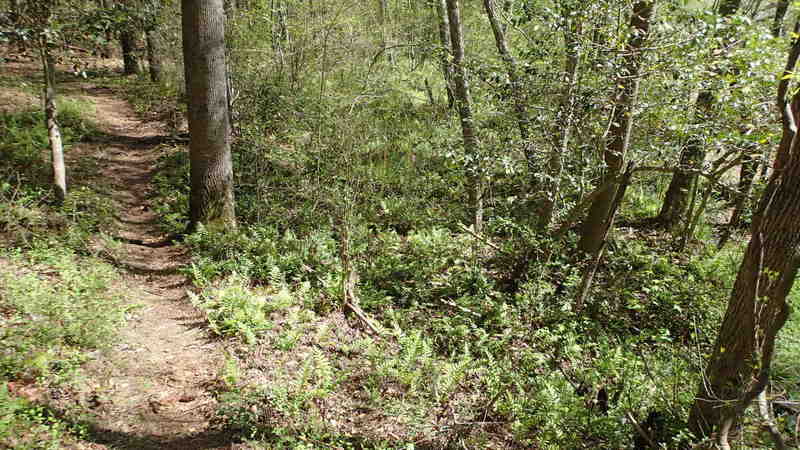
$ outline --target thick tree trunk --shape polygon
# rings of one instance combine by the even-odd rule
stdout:
[[[764,388],[768,379],[775,339],[789,314],[789,307],[785,300],[796,276],[798,265],[797,247],[800,243],[800,184],[795,182],[800,176],[800,158],[793,154],[784,171],[775,173],[763,195],[751,229],[752,237],[745,253],[721,328],[690,415],[689,424],[691,430],[697,437],[707,437],[716,432],[720,440],[738,419],[749,404]]]
[[[673,228],[684,216],[688,207],[689,187],[696,183],[697,169],[701,168],[705,157],[705,146],[700,138],[692,137],[680,157],[681,168],[687,168],[692,170],[678,170],[674,172],[658,218],[663,225],[668,228]],[[702,124],[709,120],[710,113],[714,102],[714,93],[709,89],[704,89],[696,99],[694,124]],[[741,0],[722,0],[717,11],[719,17],[726,18],[736,13],[740,6]]]
[[[124,75],[140,74],[141,70],[141,66],[137,46],[135,32],[130,30],[126,30],[121,32],[119,37],[123,60],[124,68]]]
[[[794,137],[794,129],[785,125],[796,122],[785,98],[789,82],[785,76],[779,80],[778,103],[784,121],[783,138],[776,159],[784,162],[780,168],[774,171],[763,194],[751,225],[751,239],[744,256],[714,348],[689,417],[689,428],[699,439],[714,435],[719,444],[726,445],[729,433],[750,403],[763,391],[768,380],[776,336],[788,318],[789,310],[786,298],[793,285],[800,261],[797,249],[800,244],[800,185],[796,181],[800,175],[800,140],[792,139],[786,144],[786,136]],[[784,74],[793,72],[800,53],[800,40],[795,37]],[[794,94],[791,103],[797,103],[800,94]]]
[[[191,191],[190,196],[190,221],[189,230],[193,231],[198,224],[223,229],[236,227],[233,191],[233,175],[230,148],[230,134],[226,74],[224,18],[223,0],[182,0],[182,22],[185,75],[187,89],[190,138]]]
[[[155,30],[148,30],[146,34],[147,51],[149,72],[150,76],[152,82],[157,83],[161,81],[163,77],[162,50],[160,39]]]
[[[603,156],[606,165],[605,174],[598,185],[604,185],[607,181],[619,178],[622,172],[625,157],[629,144],[633,121],[634,107],[639,85],[642,50],[648,34],[655,3],[651,0],[638,0],[634,5],[630,23],[631,35],[626,46],[626,53],[614,100],[614,107],[608,139]],[[596,254],[602,247],[606,233],[606,222],[608,221],[619,184],[615,182],[610,184],[595,200],[590,207],[589,212],[582,226],[581,238],[577,247],[586,254]]]
[[[56,199],[59,204],[63,202],[66,197],[67,190],[66,181],[66,173],[64,160],[62,139],[59,126],[57,122],[55,67],[54,61],[49,51],[48,45],[46,41],[42,40],[40,44],[41,61],[42,61],[45,84],[44,89],[44,100],[45,122],[48,133],[48,138],[51,150],[51,156],[53,183]]]
[[[466,157],[466,168],[470,206],[473,211],[474,227],[476,232],[480,232],[483,224],[483,199],[484,183],[482,169],[482,164],[478,150],[478,140],[476,135],[472,113],[471,97],[466,72],[464,57],[464,45],[463,41],[459,0],[446,0],[448,15],[453,55],[454,79],[454,84],[457,110],[459,114]]]
[[[451,40],[449,28],[449,22],[447,13],[446,0],[435,0],[435,4],[439,21],[439,37],[442,48],[441,61],[441,67],[444,79],[448,102],[448,109],[454,108],[455,100],[454,94],[455,90],[453,84],[453,68],[451,60],[452,53],[451,46]]]

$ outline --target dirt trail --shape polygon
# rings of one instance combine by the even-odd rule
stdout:
[[[92,440],[115,448],[140,449],[196,449],[227,448],[225,436],[209,431],[209,418],[216,406],[211,392],[222,363],[222,351],[208,335],[203,318],[190,304],[186,297],[187,279],[176,271],[187,263],[187,255],[180,246],[171,245],[157,225],[157,217],[149,200],[150,182],[155,173],[159,145],[164,139],[164,131],[159,124],[141,122],[127,103],[115,97],[110,90],[82,84],[81,91],[72,91],[95,104],[97,125],[105,134],[98,143],[82,149],[97,161],[102,177],[109,185],[116,208],[117,229],[114,236],[124,247],[114,252],[116,263],[121,267],[126,288],[134,292],[133,301],[141,306],[135,309],[127,325],[122,331],[119,344],[101,354],[86,366],[87,384],[82,401],[92,407]]]

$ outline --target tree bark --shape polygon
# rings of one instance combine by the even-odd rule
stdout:
[[[437,14],[439,18],[439,37],[442,48],[441,57],[441,67],[444,79],[448,102],[448,109],[454,108],[455,100],[454,93],[455,89],[453,85],[453,67],[451,61],[452,52],[451,47],[451,40],[449,28],[449,22],[447,13],[446,0],[435,0],[435,5],[437,10]]]
[[[224,16],[223,0],[182,0],[182,14],[183,48],[187,96],[189,100],[188,113],[190,136],[190,172],[191,182],[189,231],[193,231],[198,224],[223,229],[230,229],[236,226],[233,189],[233,174],[230,147],[230,127],[228,107],[226,74]]]
[[[459,0],[446,0],[453,56],[454,78],[454,84],[457,110],[459,114],[466,160],[466,168],[470,206],[473,211],[474,227],[476,232],[480,232],[483,224],[483,183],[482,164],[478,150],[478,140],[475,130],[472,112],[471,99],[464,59],[464,45],[463,41]]]
[[[161,81],[163,77],[162,48],[160,38],[155,30],[150,30],[146,32],[148,64],[150,77],[152,82],[157,83]]]
[[[635,102],[639,87],[642,52],[649,30],[654,8],[654,0],[638,0],[634,5],[630,21],[631,35],[626,46],[626,53],[617,86],[614,102],[614,110],[609,131],[609,137],[603,154],[606,170],[599,184],[603,185],[607,180],[618,179],[623,169],[625,155],[629,146]],[[581,238],[577,247],[586,254],[596,254],[602,247],[606,233],[605,227],[620,183],[609,183],[609,187],[597,197],[590,207],[589,212],[582,226]]]
[[[497,50],[505,66],[507,75],[509,79],[514,112],[522,141],[525,146],[529,138],[529,134],[530,121],[528,115],[517,63],[510,51],[507,42],[504,28],[500,23],[496,16],[492,0],[483,0],[484,9],[491,26],[494,37]],[[528,156],[526,151],[526,159],[531,160],[533,156]]]
[[[778,37],[783,36],[783,29],[784,19],[788,9],[789,4],[789,0],[778,0],[776,4],[776,9],[772,27],[772,35]]]
[[[545,231],[552,222],[556,207],[556,201],[560,193],[561,176],[563,168],[563,157],[568,151],[574,119],[575,94],[578,84],[578,75],[579,57],[577,48],[578,44],[577,40],[581,29],[581,18],[577,16],[573,17],[570,10],[565,9],[562,14],[565,21],[564,37],[566,55],[564,77],[564,85],[556,120],[557,120],[556,140],[548,158],[547,172],[543,188],[543,196],[539,213],[538,228]]]
[[[53,183],[56,199],[59,204],[63,202],[67,193],[65,164],[64,160],[62,139],[57,119],[55,68],[54,61],[45,38],[40,40],[40,51],[45,83],[44,90],[44,101],[45,123],[48,133],[48,138],[51,150],[51,156]]]
[[[676,171],[671,179],[658,219],[666,228],[673,228],[685,215],[688,206],[689,188],[697,181],[696,169],[700,168],[705,158],[704,142],[698,137],[692,137],[680,157],[680,167],[692,170],[684,171]],[[714,93],[709,89],[703,89],[696,99],[694,123],[699,126],[709,120],[710,113],[714,103]],[[722,0],[717,11],[719,17],[726,18],[736,13],[740,6],[741,0]]]
[[[120,33],[119,37],[123,60],[124,68],[123,72],[126,75],[140,74],[141,70],[141,66],[137,46],[136,33],[131,30],[125,30]]]
[[[792,138],[791,145],[778,148],[779,156],[786,162],[782,168],[774,172],[760,201],[751,226],[751,239],[744,255],[722,324],[690,414],[689,428],[699,439],[714,435],[722,443],[727,437],[728,431],[738,422],[745,409],[764,389],[768,380],[776,336],[788,318],[789,310],[786,298],[794,282],[800,261],[797,249],[800,244],[800,185],[796,181],[800,175],[800,141]],[[790,53],[788,71],[792,71],[797,60],[798,40],[795,39]],[[779,91],[783,89],[785,80],[780,80]],[[796,93],[791,101],[796,102],[799,97]]]

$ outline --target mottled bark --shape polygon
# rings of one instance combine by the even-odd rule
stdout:
[[[460,9],[459,0],[446,0],[453,56],[454,82],[456,104],[459,115],[466,158],[466,168],[470,206],[472,208],[475,231],[480,233],[483,223],[483,181],[482,164],[478,150],[478,140],[475,130],[472,112],[472,102],[466,73]]]
[[[689,187],[695,184],[697,177],[697,169],[701,168],[705,157],[705,146],[702,138],[696,136],[691,138],[680,156],[680,162],[681,168],[687,168],[692,170],[676,170],[670,182],[658,219],[666,228],[673,228],[684,216],[688,207]],[[698,126],[708,122],[714,102],[714,92],[709,89],[703,89],[697,97],[693,122]],[[719,17],[726,18],[736,13],[740,6],[741,0],[722,0],[717,11]]]
[[[190,205],[190,232],[199,224],[224,229],[234,228],[236,224],[234,208],[233,185],[233,175],[230,148],[230,130],[227,93],[224,29],[224,17],[223,0],[182,0],[182,22],[184,59],[190,136],[190,172],[191,182]]]
[[[623,168],[625,155],[629,146],[633,120],[635,101],[638,93],[642,55],[642,50],[647,38],[654,9],[654,2],[650,0],[639,0],[634,5],[630,21],[631,34],[625,49],[625,56],[621,70],[613,103],[614,109],[609,130],[609,137],[602,155],[606,166],[600,186],[608,180],[619,178]],[[578,246],[580,250],[588,254],[595,254],[600,250],[605,239],[606,223],[609,219],[615,196],[620,183],[610,183],[608,187],[597,197],[590,207],[587,217],[582,225],[581,236]]]
[[[48,136],[51,152],[51,158],[53,182],[54,190],[57,202],[62,203],[66,197],[67,190],[66,181],[66,173],[64,160],[62,139],[57,119],[55,68],[54,60],[49,50],[47,41],[43,38],[40,43],[40,52],[43,69],[45,85],[44,86],[44,101],[45,123],[48,132]]]

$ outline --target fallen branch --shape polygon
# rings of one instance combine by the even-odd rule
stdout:
[[[647,441],[651,448],[659,448],[650,436],[639,423],[635,418],[631,412],[632,411],[626,411],[626,417],[631,423],[634,427],[636,431],[641,437]]]
[[[480,241],[484,243],[493,249],[497,251],[502,251],[502,249],[498,246],[489,240],[485,237],[480,235],[470,228],[462,224],[459,224],[460,228],[473,236]]]

